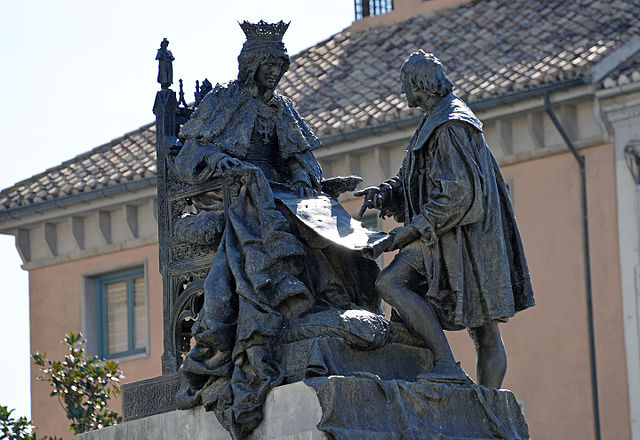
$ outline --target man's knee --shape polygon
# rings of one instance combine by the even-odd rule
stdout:
[[[381,271],[376,280],[375,285],[377,291],[384,300],[391,305],[395,305],[397,296],[405,294],[407,290],[415,291],[416,288],[420,289],[420,285],[423,280],[417,272],[410,266],[403,261],[396,258],[386,267]]]
[[[388,300],[393,296],[393,293],[396,288],[397,281],[387,270],[383,270],[378,276],[375,282],[375,287],[380,295],[386,302],[390,303],[392,302]]]

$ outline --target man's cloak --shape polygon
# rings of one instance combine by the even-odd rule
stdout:
[[[392,206],[384,212],[393,214],[397,220],[413,225],[420,231],[424,263],[429,283],[425,294],[436,311],[444,328],[452,330],[478,327],[492,320],[506,320],[517,312],[534,305],[533,292],[522,243],[507,189],[497,164],[482,135],[482,124],[462,100],[451,93],[441,99],[423,120],[409,143],[406,156],[398,175],[388,181],[392,188]]]

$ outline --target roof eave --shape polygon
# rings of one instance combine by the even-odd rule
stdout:
[[[116,184],[100,188],[90,191],[73,194],[65,197],[52,199],[33,204],[7,209],[0,212],[0,226],[3,222],[20,220],[35,214],[41,214],[49,210],[67,208],[73,205],[84,203],[95,200],[102,197],[112,198],[119,195],[139,191],[156,185],[157,178],[155,175],[145,178]]]
[[[591,83],[591,77],[588,75],[578,77],[540,85],[526,89],[510,92],[492,97],[468,102],[469,106],[475,111],[485,111],[497,107],[511,104],[526,99],[538,97],[548,93],[575,87],[586,85]],[[419,114],[378,124],[359,128],[329,135],[321,138],[324,145],[327,146],[347,141],[352,141],[373,135],[377,135],[395,130],[405,129],[414,126],[422,118],[422,114]]]

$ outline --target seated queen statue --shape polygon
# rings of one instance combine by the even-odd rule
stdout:
[[[183,409],[201,404],[214,412],[233,438],[245,438],[262,420],[262,405],[270,389],[283,383],[303,379],[311,370],[333,375],[337,371],[316,361],[308,366],[297,349],[288,351],[282,346],[302,340],[335,339],[345,344],[347,349],[372,350],[385,345],[391,338],[390,325],[380,313],[380,299],[374,285],[379,269],[374,260],[363,257],[362,249],[385,238],[386,234],[367,231],[347,213],[335,198],[323,192],[322,170],[312,152],[322,145],[289,100],[274,91],[291,62],[281,39],[289,24],[247,23],[240,24],[247,38],[238,59],[239,67],[238,79],[226,85],[218,85],[204,97],[179,133],[183,146],[175,160],[178,177],[187,184],[198,184],[217,176],[242,175],[242,184],[238,194],[227,208],[224,230],[210,271],[205,281],[204,305],[193,327],[195,344],[181,367],[183,385],[176,402]]]

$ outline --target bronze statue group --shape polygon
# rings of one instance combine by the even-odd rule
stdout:
[[[413,52],[403,64],[399,76],[408,106],[422,109],[424,115],[407,146],[405,158],[397,174],[379,185],[360,190],[364,209],[375,209],[404,225],[391,230],[385,251],[399,250],[391,263],[381,271],[373,260],[320,230],[321,220],[339,212],[337,224],[346,221],[337,201],[322,191],[323,173],[312,151],[322,145],[289,100],[275,91],[291,61],[281,40],[289,24],[241,23],[247,39],[238,58],[239,71],[237,80],[216,87],[204,97],[179,134],[183,146],[175,161],[182,182],[196,184],[227,173],[244,173],[242,189],[227,211],[225,230],[205,285],[205,303],[193,330],[196,343],[181,368],[185,383],[178,401],[183,408],[201,404],[215,413],[234,438],[244,438],[262,420],[261,407],[269,389],[286,382],[288,373],[276,351],[291,328],[316,322],[320,317],[344,334],[358,333],[358,326],[378,326],[373,340],[357,349],[374,350],[386,343],[394,329],[380,313],[381,298],[394,308],[394,319],[433,354],[433,367],[415,380],[470,387],[471,381],[455,361],[443,330],[468,330],[477,348],[477,383],[484,386],[500,388],[506,371],[507,359],[498,324],[534,304],[528,269],[509,196],[497,164],[483,138],[482,125],[467,105],[453,93],[454,85],[435,56],[421,51]],[[306,220],[296,207],[305,200],[318,209]],[[361,310],[364,317],[356,325],[343,318],[347,310]],[[310,330],[312,338],[326,336]],[[172,55],[158,52],[159,60]],[[173,74],[166,68],[162,80]]]

